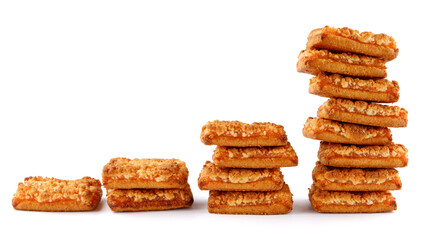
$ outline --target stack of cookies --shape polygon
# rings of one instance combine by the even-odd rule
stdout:
[[[207,161],[199,176],[198,183],[200,190],[210,190],[208,202],[208,209],[209,213],[230,214],[280,214],[289,213],[292,209],[292,195],[288,186],[285,182],[280,167],[286,167],[297,166],[298,160],[296,153],[289,143],[283,126],[270,123],[256,123],[248,124],[237,121],[213,121],[206,124],[202,127],[201,140],[205,145],[217,145],[213,155],[213,162]]]
[[[104,186],[107,190],[107,202],[112,211],[120,212],[133,211],[141,211],[164,210],[189,207],[193,204],[193,196],[188,181],[188,170],[184,162],[177,159],[139,159],[113,158],[109,163],[104,166],[102,176]]]
[[[310,81],[309,93],[331,98],[318,108],[317,118],[308,118],[303,129],[304,136],[313,139],[322,140],[318,154],[318,161],[313,172],[313,184],[309,193],[309,198],[314,209],[319,212],[383,212],[396,210],[396,201],[388,190],[400,190],[401,182],[396,167],[405,167],[408,161],[407,150],[403,145],[393,143],[390,127],[407,127],[407,110],[396,106],[380,104],[384,103],[393,103],[399,100],[399,86],[397,82],[384,79],[387,75],[385,63],[397,57],[398,51],[394,39],[384,34],[375,34],[368,32],[360,32],[347,28],[326,27],[312,31],[308,37],[307,48],[300,53],[297,65],[297,71],[315,75]]]

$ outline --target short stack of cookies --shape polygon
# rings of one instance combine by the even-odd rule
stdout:
[[[309,93],[331,98],[320,106],[316,118],[308,118],[303,129],[304,136],[322,141],[318,154],[318,160],[312,174],[313,184],[309,192],[309,198],[313,208],[319,212],[353,213],[370,212],[386,212],[396,210],[396,201],[389,191],[401,189],[401,182],[396,167],[406,167],[408,161],[407,150],[403,145],[393,143],[390,127],[407,127],[407,110],[396,106],[380,104],[384,103],[393,103],[399,100],[399,86],[397,82],[384,79],[387,75],[385,63],[397,57],[398,49],[393,38],[384,34],[375,34],[368,32],[360,32],[347,28],[335,28],[326,26],[312,31],[308,37],[307,48],[300,53],[297,65],[297,71],[316,75],[310,80]]]
[[[103,185],[107,190],[107,202],[112,211],[119,212],[164,210],[189,207],[193,204],[193,196],[188,181],[188,170],[184,161],[176,159],[142,159],[112,158],[109,163],[104,166],[102,174]]]
[[[298,166],[298,157],[288,141],[283,126],[270,123],[255,123],[249,124],[236,121],[219,121],[209,122],[202,127],[201,140],[205,145],[217,145],[213,155],[213,162],[207,161],[199,176],[198,183],[200,190],[209,190],[208,209],[209,213],[228,214],[283,214],[291,212],[293,203],[292,195],[280,169],[282,167]]]

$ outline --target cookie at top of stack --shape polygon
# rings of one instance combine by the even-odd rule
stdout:
[[[396,201],[388,190],[397,190],[401,188],[401,182],[396,167],[403,167],[407,165],[407,149],[402,145],[393,143],[390,127],[407,127],[407,110],[399,107],[369,102],[392,103],[399,100],[399,82],[384,79],[387,75],[385,63],[397,57],[399,51],[393,38],[384,34],[374,34],[370,32],[361,32],[347,28],[335,28],[326,26],[312,31],[308,37],[307,48],[300,53],[297,67],[297,71],[317,75],[310,80],[309,93],[331,98],[318,108],[317,118],[308,118],[303,129],[304,136],[322,141],[318,155],[319,159],[312,173],[313,183],[309,195],[312,206],[317,212],[380,212],[396,210]]]
[[[288,186],[284,181],[280,167],[298,166],[298,159],[296,153],[289,143],[283,126],[271,123],[256,123],[248,124],[237,121],[217,121],[209,122],[202,127],[201,140],[205,145],[217,145],[213,155],[213,162],[207,161],[200,174],[198,181],[198,185],[201,190],[210,190],[208,204],[209,213],[230,214],[280,214],[289,213],[292,209],[292,195]]]
[[[163,210],[190,207],[193,203],[193,196],[188,181],[188,169],[183,161],[176,159],[142,159],[112,158],[109,163],[104,166],[102,174],[103,185],[107,190],[107,202],[112,211],[120,212],[131,211],[140,211]]]

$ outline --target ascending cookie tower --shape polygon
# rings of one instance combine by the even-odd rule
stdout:
[[[293,200],[289,187],[285,182],[280,167],[286,167],[297,166],[298,160],[296,153],[289,143],[283,126],[270,123],[256,123],[248,124],[237,121],[213,121],[206,124],[202,127],[201,140],[205,145],[217,145],[213,155],[213,162],[207,161],[200,174],[198,182],[200,190],[209,190],[208,209],[209,213],[228,214],[280,214],[289,213],[292,209]]]
[[[308,38],[307,49],[302,51],[298,58],[297,71],[316,75],[310,80],[309,93],[331,98],[318,108],[317,118],[308,118],[302,131],[305,137],[321,140],[317,162],[312,174],[313,184],[309,192],[309,198],[313,208],[319,212],[383,212],[396,210],[396,201],[389,191],[401,189],[401,182],[396,167],[406,167],[408,161],[407,150],[403,145],[393,143],[390,127],[407,127],[407,111],[396,106],[381,104],[397,102],[399,98],[399,86],[397,82],[385,79],[387,75],[385,63],[396,58],[398,51],[394,39],[384,34],[375,34],[368,32],[360,32],[347,28],[334,28],[326,26],[312,31]]]
[[[188,170],[184,161],[176,159],[142,159],[112,158],[109,163],[104,166],[102,174],[103,184],[107,191],[107,202],[112,211],[118,212],[164,210],[189,207],[193,204],[193,196],[188,181]]]

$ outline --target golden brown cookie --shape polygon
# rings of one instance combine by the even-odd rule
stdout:
[[[322,190],[313,185],[309,190],[309,199],[314,210],[318,212],[327,213],[366,213],[389,212],[397,209],[396,201],[389,191],[356,192],[336,191],[330,191]]]
[[[387,145],[379,146],[364,146],[348,145],[325,142],[321,142],[318,154],[318,158],[321,163],[325,165],[337,167],[371,168],[389,168],[406,167],[408,163],[408,150],[401,144],[397,144],[391,143]]]
[[[374,34],[370,32],[361,32],[346,27],[342,28],[337,28],[326,26],[325,27],[313,30],[308,37],[307,48],[312,49],[324,49],[339,52],[349,52],[381,58],[389,61],[397,57],[399,50],[396,45],[395,41],[392,37],[385,34]]]
[[[164,210],[182,208],[190,207],[193,203],[193,196],[189,185],[186,185],[186,187],[182,189],[107,189],[107,203],[112,211],[120,212],[141,211],[147,211]]]
[[[309,93],[325,97],[333,97],[377,102],[390,103],[397,102],[400,96],[399,91],[400,87],[397,81],[390,81],[386,79],[364,79],[354,78],[337,74],[332,74],[328,75],[320,72],[318,75],[310,79],[309,89]]]
[[[117,158],[112,158],[109,163],[104,166],[102,176],[104,186],[108,189],[142,189],[165,188],[183,188],[187,186],[188,170],[185,163],[183,161],[176,159],[139,159]]]
[[[280,190],[283,186],[284,181],[282,173],[279,168],[269,169],[252,169],[230,168],[219,168],[213,163],[207,160],[199,176],[198,185],[201,190],[235,191],[271,191]]]
[[[248,147],[244,148],[232,147],[227,147],[217,146],[214,152],[213,156],[213,160],[215,164],[219,167],[226,168],[275,168],[297,166],[298,164],[298,158],[295,152],[290,143],[286,146],[270,147]]]
[[[375,127],[339,122],[326,119],[309,117],[306,122],[303,129],[303,135],[309,138],[326,141],[327,142],[351,144],[364,145],[384,145],[392,143],[392,136],[389,128],[381,127]]]
[[[63,180],[54,178],[34,177],[27,177],[23,183],[18,183],[18,188],[12,200],[13,207],[18,210],[39,211],[46,211],[53,212],[62,211],[66,212],[73,211],[85,211],[94,210],[98,205],[102,196],[101,184],[99,180],[88,177],[83,177],[82,179],[72,180]]]
[[[376,191],[397,190],[401,190],[402,184],[397,170],[390,168],[340,168],[322,165],[318,160],[312,174],[312,176],[315,186],[323,190],[332,191]]]
[[[278,191],[252,191],[248,192],[236,191],[210,191],[208,202],[208,210],[210,213],[225,214],[249,214],[262,215],[285,214],[291,212],[293,203],[292,195],[287,184],[284,184],[282,189]]]
[[[337,98],[331,98],[320,106],[317,113],[317,117],[333,120],[365,125],[387,127],[406,127],[408,122],[408,112],[403,108],[396,106],[385,105],[361,101],[355,101],[347,99]]]
[[[208,122],[203,126],[201,134],[201,140],[204,144],[209,145],[229,146],[238,147],[251,147],[274,146],[282,146],[287,144],[287,136],[283,126],[272,123],[264,122],[258,122],[250,124],[239,122],[241,121],[219,121],[217,120],[212,122]]]
[[[301,52],[298,57],[297,67],[297,71],[310,74],[317,75],[322,72],[326,72],[365,78],[384,78],[387,76],[385,63],[382,59],[348,53],[332,53],[326,50],[314,50],[306,49]]]

